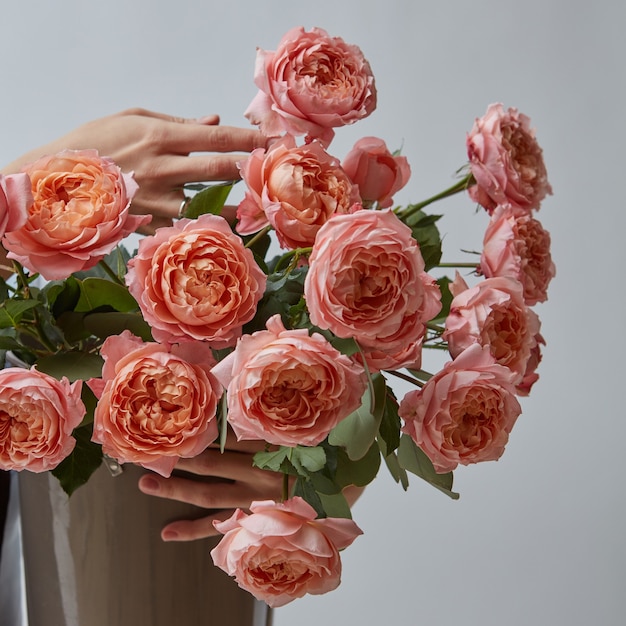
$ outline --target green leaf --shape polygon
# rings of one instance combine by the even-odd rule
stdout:
[[[290,449],[290,448],[283,446],[278,449],[279,450],[257,452],[253,458],[253,463],[256,467],[276,472],[280,472],[283,471],[283,465],[287,459]]]
[[[101,377],[103,361],[102,357],[96,354],[80,352],[66,352],[44,357],[37,361],[37,369],[49,374],[60,380],[64,375],[71,382],[78,380],[87,380],[91,378],[97,378]]]
[[[413,236],[419,245],[422,256],[424,259],[426,271],[438,265],[441,259],[442,253],[442,246],[440,234],[438,229],[435,223],[443,216],[439,215],[430,215],[418,210],[402,220],[411,228]],[[412,205],[408,205],[407,210],[410,210]]]
[[[77,427],[73,433],[77,443],[72,453],[55,468],[51,472],[59,481],[65,492],[70,496],[77,488],[86,483],[91,475],[100,465],[102,461],[102,451],[99,445],[91,442],[92,429],[91,425]]]
[[[330,494],[318,493],[317,494],[323,510],[326,517],[337,518],[344,518],[351,519],[352,516],[350,507],[345,497],[342,493]]]
[[[379,430],[379,434],[384,447],[381,447],[383,455],[388,455],[399,446],[401,422],[398,412],[398,403],[392,391],[388,387],[386,391],[387,395],[385,405]]]
[[[330,433],[328,439],[330,444],[343,447],[346,451],[351,460],[361,459],[368,451],[375,440],[379,430],[384,410],[386,394],[386,385],[383,377],[378,374],[372,377],[374,395],[373,399],[369,386],[363,396],[361,406],[355,411],[342,420]],[[369,409],[373,405],[373,411]]]
[[[30,300],[6,300],[0,304],[0,328],[9,328],[16,327],[24,316],[24,314],[40,306],[40,303],[36,300],[28,299]]]
[[[301,476],[302,475],[307,476],[311,473],[316,472],[322,469],[326,462],[326,454],[324,448],[320,446],[312,447],[298,446],[290,450],[289,460]]]
[[[436,472],[430,460],[427,456],[414,442],[409,435],[402,435],[398,452],[398,460],[401,467],[418,476],[453,499],[459,499],[459,494],[452,491],[453,481],[453,473],[451,472],[440,474]]]
[[[125,286],[119,284],[106,279],[98,278],[87,278],[79,283],[81,291],[80,297],[75,309],[78,312],[87,312],[92,311],[100,307],[109,307],[121,312],[128,312],[137,310],[138,306],[136,301]]]
[[[338,450],[335,480],[339,487],[342,489],[347,486],[352,485],[363,487],[371,483],[375,478],[379,470],[381,461],[381,456],[380,451],[376,442],[374,442],[364,456],[356,460],[352,460],[342,448]]]
[[[444,323],[449,313],[453,297],[448,285],[452,282],[450,278],[445,276],[438,279],[437,282],[441,292],[442,297],[441,301],[442,307],[436,318],[432,320],[435,323]]]
[[[194,195],[187,204],[182,217],[194,219],[203,214],[211,213],[209,214],[219,215],[236,181],[218,184],[206,187]]]
[[[139,313],[127,313],[114,311],[116,312],[101,312],[91,313],[84,316],[83,321],[85,329],[90,333],[95,336],[103,339],[109,336],[121,334],[124,330],[128,330],[134,335],[148,342],[153,340],[150,327]]]

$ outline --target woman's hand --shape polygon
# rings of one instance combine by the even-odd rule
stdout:
[[[64,149],[97,149],[99,153],[112,159],[124,171],[134,171],[139,188],[132,202],[131,211],[136,214],[153,214],[153,220],[143,232],[153,232],[157,227],[170,225],[172,219],[177,217],[184,198],[183,185],[187,183],[236,180],[240,178],[237,163],[256,147],[266,147],[268,139],[257,130],[223,126],[219,126],[219,116],[213,115],[198,119],[180,118],[135,108],[89,122],[52,142],[27,153],[2,170],[4,174],[19,172],[24,165],[44,155],[56,153]]]

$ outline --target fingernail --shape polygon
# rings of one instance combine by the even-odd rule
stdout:
[[[204,116],[197,118],[196,118],[195,122],[199,124],[211,125],[215,124],[217,120],[217,116],[215,115],[207,115],[209,116]]]
[[[140,481],[139,485],[141,490],[145,492],[151,493],[155,493],[159,491],[160,486],[158,481],[154,477],[150,476],[143,476]]]
[[[163,531],[161,536],[164,541],[170,541],[175,540],[178,538],[178,534],[176,531],[170,530],[167,530]]]

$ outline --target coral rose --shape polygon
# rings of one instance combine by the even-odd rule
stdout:
[[[393,203],[393,195],[406,185],[410,177],[410,167],[406,157],[393,155],[389,150],[383,140],[375,137],[365,137],[357,141],[342,163],[343,168],[352,181],[358,185],[362,202],[366,208],[376,203],[383,208],[391,207]]]
[[[525,303],[530,306],[547,300],[548,287],[557,270],[550,254],[550,235],[542,226],[540,222],[528,214],[520,214],[510,207],[500,207],[493,212],[483,240],[483,249],[480,261],[480,272],[487,277],[509,276],[519,280],[523,286]]]
[[[454,296],[450,308],[443,337],[447,342],[451,356],[455,358],[469,346],[476,343],[489,348],[497,363],[510,369],[519,381],[525,374],[532,351],[536,346],[536,337],[539,332],[540,324],[538,316],[524,304],[522,285],[516,280],[506,277],[484,279],[472,288],[468,288],[464,281],[458,275],[450,289]]]
[[[522,410],[516,398],[510,370],[497,364],[487,348],[474,344],[462,353],[453,361],[448,363],[426,383],[422,389],[409,392],[402,400],[399,407],[399,415],[405,422],[402,430],[409,435],[431,460],[437,472],[442,473],[454,470],[459,464],[466,465],[500,458],[508,441],[509,434]]]
[[[344,42],[341,38],[329,36],[327,32],[317,27],[306,33],[301,26],[290,30],[281,40],[276,51],[257,50],[254,82],[260,90],[244,114],[254,124],[259,125],[262,132],[269,136],[278,136],[284,133],[295,135],[305,134],[311,138],[320,138],[325,145],[329,144],[334,134],[333,128],[353,123],[371,114],[376,106],[376,92],[374,78],[369,64],[358,47]]]
[[[233,233],[224,218],[208,214],[200,216],[197,220],[181,219],[171,227],[159,228],[153,236],[144,238],[140,243],[137,255],[129,261],[126,282],[132,295],[136,298],[146,321],[150,324],[155,340],[171,342],[197,340],[209,342],[213,348],[231,347],[241,334],[243,325],[254,317],[257,305],[265,290],[266,276],[255,262],[252,252],[244,247],[240,237]]]
[[[287,136],[267,150],[256,149],[247,160],[241,164],[241,176],[249,188],[237,211],[238,222],[237,231],[244,236],[256,232],[269,222],[275,230],[281,247],[291,249],[312,246],[318,230],[334,213],[348,213],[352,206],[360,201],[358,191],[341,167],[338,160],[327,153],[318,141],[297,147],[293,137]]]
[[[243,336],[237,344],[236,349],[213,369],[213,373],[227,389],[228,421],[239,439],[260,439],[275,445],[295,446],[300,445],[314,446],[324,440],[332,428],[342,419],[359,407],[367,382],[363,368],[338,351],[319,333],[310,334],[306,329],[286,330],[278,314],[267,321],[267,330]]]
[[[466,142],[471,171],[477,184],[469,188],[470,197],[491,213],[497,205],[509,204],[518,209],[525,210],[538,209],[543,198],[552,192],[548,179],[541,149],[530,126],[530,119],[512,107],[505,111],[502,104],[497,103],[489,106],[485,115],[481,118],[476,120],[472,129],[467,136]]]
[[[424,262],[417,243],[412,236],[411,231],[392,211],[360,210],[350,214],[333,216],[319,231],[309,261],[309,269],[305,280],[304,293],[312,323],[343,338],[354,338],[363,349],[366,357],[368,352],[375,352],[378,361],[383,353],[392,357],[406,353],[412,363],[393,360],[396,367],[409,366],[418,360],[419,350],[408,349],[421,344],[425,333],[425,324],[439,313],[441,294],[435,280],[424,272]],[[376,362],[368,362],[374,371]]]
[[[541,346],[545,346],[546,344],[545,340],[541,334],[537,334],[535,338],[535,345],[531,350],[531,352],[524,375],[521,381],[516,384],[516,391],[519,396],[528,396],[534,383],[540,378],[536,371],[542,359]]]
[[[168,477],[179,458],[196,456],[217,438],[216,410],[222,387],[209,371],[215,362],[207,345],[186,343],[172,346],[155,343],[145,343],[125,330],[121,335],[107,337],[100,351],[105,360],[101,379],[90,379],[89,385],[99,399],[94,416],[93,441],[102,444],[103,452],[123,463],[132,462]]]
[[[137,188],[131,174],[124,174],[111,159],[99,156],[96,150],[64,151],[55,155],[43,157],[24,168],[31,180],[34,201],[30,208],[27,221],[21,229],[5,234],[3,246],[9,251],[8,258],[16,260],[33,272],[38,272],[47,279],[62,279],[77,271],[89,269],[98,263],[125,237],[150,220],[152,216],[134,216],[129,213],[130,202]]]
[[[0,173],[0,237],[7,232],[19,229],[26,222],[28,215],[28,210],[33,202],[33,198],[31,190],[31,183],[27,174],[23,173],[4,176]]]
[[[80,424],[85,415],[86,410],[81,398],[82,380],[70,384],[66,378],[58,379],[34,369],[8,368],[0,371],[0,470],[27,470],[33,472],[42,472],[53,469],[74,450],[76,442],[72,435],[73,430]]]
[[[222,522],[214,522],[216,529],[225,535],[211,553],[214,563],[235,579],[239,586],[272,607],[279,607],[307,594],[323,594],[333,590],[340,584],[342,567],[339,551],[349,546],[362,532],[350,518],[330,518],[316,519],[316,511],[299,496],[281,503],[270,501],[259,501],[251,503],[249,515],[238,509],[232,517]]]

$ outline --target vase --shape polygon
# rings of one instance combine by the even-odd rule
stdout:
[[[104,463],[87,482],[68,497],[52,475],[21,472],[19,484],[22,521],[23,547],[29,626],[222,626],[270,626],[272,613],[265,604],[256,600],[213,564],[209,553],[220,538],[167,543],[160,540],[160,530],[168,521],[204,516],[207,512],[191,505],[148,496],[138,490],[137,481],[145,470],[126,464],[120,475],[112,476]]]

